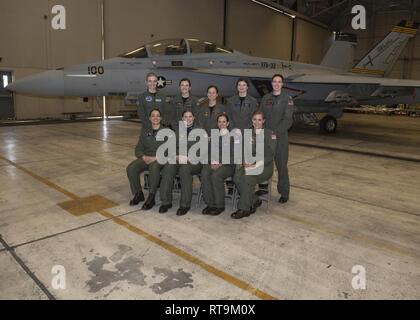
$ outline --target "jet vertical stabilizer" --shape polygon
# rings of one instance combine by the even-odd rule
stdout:
[[[419,24],[415,22],[402,21],[396,26],[392,30],[388,35],[357,64],[354,67],[351,72],[366,76],[385,77],[390,73],[397,60],[405,48],[409,40],[417,34]]]

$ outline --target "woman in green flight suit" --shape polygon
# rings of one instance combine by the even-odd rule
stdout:
[[[185,110],[182,115],[183,122],[180,122],[180,126],[176,132],[177,148],[176,154],[177,164],[166,164],[162,171],[162,180],[160,190],[161,205],[159,209],[159,213],[166,213],[172,206],[172,189],[177,172],[179,174],[181,189],[180,206],[176,213],[178,216],[185,215],[190,210],[192,198],[192,176],[201,173],[202,165],[200,162],[196,163],[191,163],[191,158],[189,154],[189,150],[196,142],[188,139],[191,132],[195,129],[200,129],[200,127],[196,124],[194,115],[191,110]],[[186,150],[182,150],[180,147],[181,140],[186,143]],[[202,130],[202,133],[207,140],[207,136],[204,130]]]
[[[156,158],[156,154],[159,147],[165,141],[157,141],[156,136],[161,129],[165,129],[161,123],[162,117],[159,109],[152,109],[149,115],[150,122],[145,124],[141,131],[141,132],[135,151],[136,160],[132,161],[127,168],[127,175],[130,183],[130,187],[134,198],[130,201],[130,205],[133,206],[145,200],[140,181],[140,173],[149,170],[149,195],[142,207],[143,210],[150,210],[155,204],[155,196],[160,180],[160,172],[164,165],[159,164]]]
[[[234,181],[238,188],[240,196],[238,204],[238,210],[230,215],[234,219],[238,219],[249,216],[250,214],[255,213],[256,209],[261,205],[261,201],[255,194],[255,188],[257,184],[269,180],[273,174],[273,169],[274,157],[276,149],[276,135],[269,129],[264,127],[265,120],[264,115],[261,111],[254,111],[252,118],[252,135],[244,134],[243,143],[245,148],[249,147],[254,154],[258,149],[256,145],[257,141],[263,139],[264,143],[263,155],[257,155],[257,161],[253,163],[248,163],[245,159],[241,167],[235,172]],[[263,135],[262,137],[258,135]]]
[[[225,210],[225,189],[224,182],[228,177],[232,177],[235,171],[234,157],[234,142],[232,142],[228,128],[229,126],[229,118],[227,114],[223,113],[217,116],[217,124],[219,131],[219,143],[216,155],[211,153],[210,164],[204,165],[201,174],[201,183],[203,194],[203,199],[207,206],[202,212],[203,214],[210,215],[218,215]],[[223,162],[223,153],[227,153],[228,163]]]

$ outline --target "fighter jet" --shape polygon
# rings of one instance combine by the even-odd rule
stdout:
[[[277,73],[283,74],[285,78],[285,89],[293,96],[296,107],[296,116],[308,114],[321,113],[326,115],[319,121],[320,128],[327,133],[335,132],[337,127],[337,119],[342,116],[344,107],[370,104],[391,105],[402,103],[411,104],[420,102],[420,81],[386,78],[410,39],[416,35],[419,24],[402,21],[399,25],[395,26],[388,35],[352,68],[346,66],[351,58],[349,51],[354,45],[353,41],[336,41],[327,53],[320,65],[255,57],[219,45],[212,42],[195,39],[170,39],[156,41],[142,46],[114,58],[43,72],[11,83],[6,89],[16,92],[42,96],[74,96],[79,97],[122,96],[129,100],[136,97],[145,90],[145,77],[148,72],[155,72],[158,76],[158,88],[165,94],[169,96],[177,94],[179,81],[186,77],[192,81],[192,92],[198,96],[205,96],[207,87],[211,84],[218,85],[220,95],[227,97],[236,93],[235,83],[239,77],[247,77],[251,84],[249,93],[256,97],[261,97],[271,90],[271,76]]]

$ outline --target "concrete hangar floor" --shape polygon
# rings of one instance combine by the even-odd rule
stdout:
[[[0,299],[335,299],[420,299],[420,120],[406,117],[390,117],[374,115],[344,114],[338,134],[331,136],[319,135],[315,127],[295,127],[291,133],[290,157],[291,199],[286,205],[279,205],[273,182],[273,196],[269,211],[261,207],[255,215],[237,221],[230,218],[230,210],[217,217],[203,216],[197,207],[181,218],[175,215],[177,204],[166,214],[158,214],[157,209],[147,212],[128,205],[130,194],[125,168],[133,156],[139,125],[132,122],[118,120],[0,127]],[[360,281],[353,277],[366,275],[365,291]]]

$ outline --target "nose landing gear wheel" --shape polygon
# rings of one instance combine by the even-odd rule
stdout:
[[[321,119],[319,124],[320,128],[320,131],[326,133],[330,134],[335,132],[337,128],[337,121],[334,117],[327,115]]]

